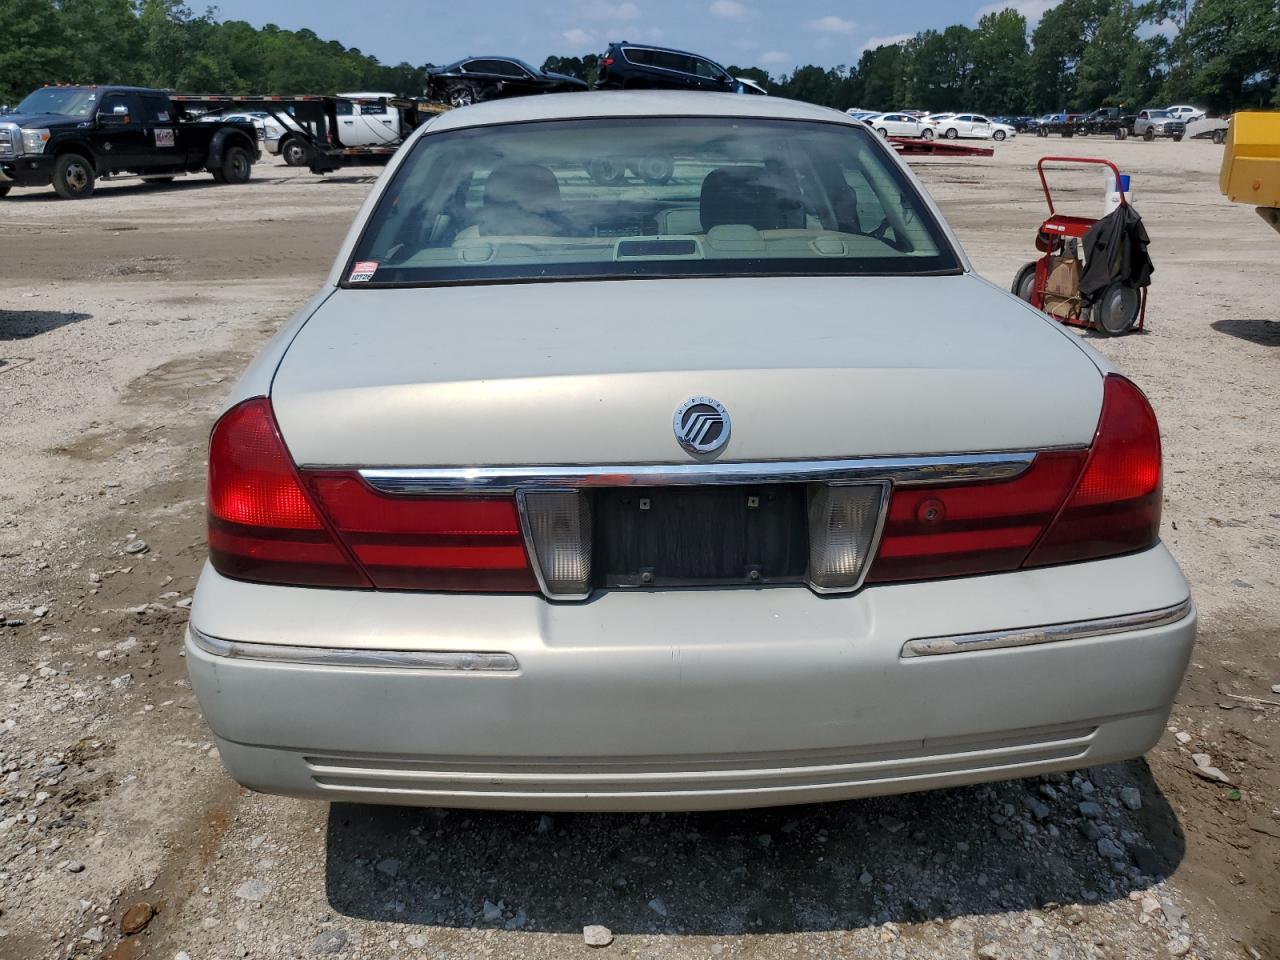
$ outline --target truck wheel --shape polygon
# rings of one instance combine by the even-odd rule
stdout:
[[[1220,145],[1225,142],[1225,131],[1220,129],[1213,131],[1211,135],[1212,143]]]
[[[1174,142],[1181,142],[1183,138],[1183,135],[1179,134],[1172,137]]]
[[[634,168],[639,177],[651,185],[661,185],[670,181],[674,174],[674,159],[661,155],[649,155],[639,159]]]
[[[1153,141],[1155,137],[1154,132],[1150,127],[1144,131],[1143,136],[1143,140],[1147,142]]]
[[[95,183],[95,174],[89,161],[81,155],[73,153],[65,153],[57,159],[52,178],[52,184],[57,194],[64,199],[84,199],[92,195]]]
[[[1045,127],[1041,126],[1037,128],[1036,133],[1038,137],[1048,137],[1048,131]]]
[[[287,166],[305,166],[309,160],[309,151],[305,143],[296,138],[289,138],[281,149],[280,154]]]
[[[1124,139],[1123,130],[1122,128],[1117,128],[1114,132],[1114,140],[1120,140]]]
[[[218,182],[224,184],[241,184],[246,183],[250,180],[252,160],[249,153],[245,148],[238,146],[231,146],[226,150],[221,167],[213,172],[214,179]]]
[[[586,168],[589,176],[595,183],[602,185],[614,185],[622,182],[626,175],[626,164],[622,161],[607,157],[603,158],[596,158],[587,162]]]

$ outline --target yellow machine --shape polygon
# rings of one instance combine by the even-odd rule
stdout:
[[[1220,190],[1230,201],[1255,205],[1259,215],[1280,233],[1280,112],[1247,111],[1235,114],[1231,122],[1220,174]]]

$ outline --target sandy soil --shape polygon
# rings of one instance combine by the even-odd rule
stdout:
[[[292,957],[318,953],[367,958],[585,956],[581,927],[602,922],[617,938],[604,954],[653,957],[883,956],[888,957],[1280,957],[1280,707],[1235,698],[1280,699],[1280,507],[1280,321],[1277,237],[1249,209],[1226,204],[1215,188],[1221,149],[1208,144],[1021,139],[999,146],[995,158],[916,164],[981,273],[1004,286],[1027,259],[1044,206],[1033,164],[1042,152],[1111,156],[1132,176],[1157,267],[1146,334],[1093,342],[1151,395],[1167,445],[1164,536],[1192,582],[1203,631],[1165,740],[1144,760],[1058,777],[873,801],[750,813],[656,817],[532,816],[334,806],[247,794],[224,776],[184,676],[179,637],[203,551],[203,444],[222,395],[259,346],[318,284],[370,181],[359,175],[321,178],[265,163],[246,187],[217,187],[201,176],[164,189],[121,180],[86,203],[57,202],[49,191],[15,190],[0,206],[5,245],[0,277],[0,629],[0,957]],[[1095,171],[1062,181],[1083,213],[1099,207],[1102,177]],[[1190,753],[1208,752],[1240,792],[1191,773]],[[1129,860],[1118,870],[1097,853],[1100,838],[1120,841]],[[159,913],[131,936],[124,912],[145,902]],[[1078,804],[1093,799],[1101,811],[1085,817]]]

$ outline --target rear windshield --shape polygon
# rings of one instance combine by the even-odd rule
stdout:
[[[621,118],[520,123],[424,134],[383,193],[357,245],[343,283],[362,286],[694,275],[903,275],[958,272],[958,259],[917,191],[864,126],[825,122],[714,118]]]

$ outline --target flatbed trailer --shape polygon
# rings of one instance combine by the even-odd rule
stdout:
[[[382,107],[383,103],[399,112],[404,137],[431,117],[446,110],[449,106],[415,98],[348,98],[325,95],[273,95],[175,94],[170,98],[189,112],[257,111],[269,114],[283,127],[308,144],[311,172],[321,174],[349,166],[386,164],[404,140],[390,144],[370,146],[351,146],[342,143],[337,110],[340,102]]]
[[[936,139],[929,140],[901,137],[889,137],[888,141],[899,154],[909,155],[956,156],[994,156],[994,147],[964,145],[953,141]]]

